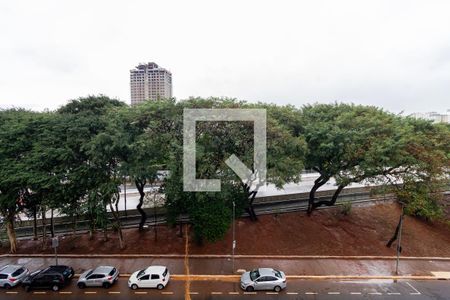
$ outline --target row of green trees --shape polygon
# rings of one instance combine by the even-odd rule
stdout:
[[[407,212],[429,219],[440,218],[439,192],[447,187],[450,156],[450,128],[446,125],[435,125],[430,122],[397,116],[374,107],[339,103],[307,105],[301,108],[258,103],[254,104],[232,99],[197,98],[176,102],[172,100],[150,101],[138,106],[130,107],[120,101],[103,96],[92,96],[71,101],[56,111],[39,113],[18,109],[0,111],[0,213],[4,219],[12,253],[17,251],[14,223],[17,214],[24,213],[36,220],[38,215],[46,225],[46,212],[58,211],[72,218],[75,232],[79,217],[89,219],[91,235],[96,229],[102,229],[106,235],[108,226],[112,226],[117,233],[121,249],[125,247],[118,208],[120,197],[119,188],[125,177],[133,181],[141,196],[137,209],[142,216],[139,229],[143,229],[147,216],[142,207],[145,195],[144,186],[158,182],[158,170],[169,170],[170,175],[162,184],[169,224],[175,224],[180,215],[188,215],[198,241],[214,241],[223,237],[230,225],[233,201],[239,214],[246,210],[252,219],[257,220],[252,207],[255,194],[248,185],[242,183],[224,161],[234,153],[248,166],[253,165],[253,122],[198,122],[196,129],[196,178],[221,179],[221,193],[184,192],[182,179],[183,137],[183,108],[264,108],[267,112],[267,181],[280,187],[289,182],[299,182],[302,169],[314,169],[320,175],[311,188],[308,213],[323,205],[333,205],[341,192],[348,184],[365,180],[390,186],[407,205]],[[315,192],[332,178],[336,180],[337,188],[333,197],[326,201],[316,201]],[[114,222],[109,221],[107,208],[111,211]],[[43,246],[47,235],[44,230]]]

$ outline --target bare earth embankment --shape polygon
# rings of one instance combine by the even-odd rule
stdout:
[[[395,255],[395,244],[391,249],[384,246],[394,232],[401,211],[397,204],[387,203],[360,207],[353,207],[350,214],[346,216],[342,215],[340,208],[329,209],[316,211],[309,217],[303,212],[260,216],[258,222],[252,222],[248,219],[239,219],[236,223],[236,233],[237,243],[236,254],[259,255]],[[143,232],[133,229],[123,230],[127,246],[123,251],[119,249],[116,236],[112,231],[109,235],[109,242],[103,242],[103,233],[98,233],[92,241],[87,234],[80,234],[74,237],[69,235],[63,238],[60,243],[59,253],[76,254],[184,254],[184,239],[178,236],[178,228],[169,228],[165,226],[158,226],[157,242],[154,238],[154,233],[151,227]],[[411,217],[406,217],[402,236],[403,256],[443,256],[450,257],[450,226],[438,223],[430,223]],[[231,248],[231,229],[225,239],[216,243],[199,246],[191,242],[190,249],[190,254],[230,254]],[[42,250],[41,241],[21,240],[19,244],[19,253],[52,253],[52,249]],[[3,247],[0,252],[7,253],[9,248]]]

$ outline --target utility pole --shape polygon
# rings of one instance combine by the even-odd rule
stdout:
[[[234,274],[235,269],[234,260],[236,244],[235,235],[235,203],[233,199],[233,208],[232,212],[233,216],[232,217],[232,273]]]
[[[395,272],[397,276],[399,273],[399,262],[401,251],[401,244],[402,230],[404,211],[404,205],[402,202],[401,211],[400,221],[399,228],[399,233],[397,247],[397,253],[396,266],[396,270]]]

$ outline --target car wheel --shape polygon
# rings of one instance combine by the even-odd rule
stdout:
[[[6,289],[10,289],[11,287],[11,285],[7,283],[5,283],[3,287]]]
[[[78,288],[83,289],[87,286],[83,283],[81,282],[77,284]]]
[[[248,286],[246,289],[247,292],[253,292],[254,290],[255,289],[251,286]]]
[[[281,291],[281,287],[279,286],[275,286],[274,291],[276,292],[280,292]]]
[[[59,290],[59,286],[57,285],[53,285],[52,288],[52,290],[56,292],[57,291]]]
[[[139,288],[138,287],[136,284],[132,284],[131,287],[134,291],[135,290]]]
[[[103,284],[103,288],[107,289],[110,288],[111,284],[107,282],[104,282]]]
[[[160,284],[158,284],[157,287],[158,290],[160,290],[164,289],[164,285]]]

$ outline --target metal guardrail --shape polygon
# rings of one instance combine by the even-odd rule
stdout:
[[[270,197],[271,199],[267,199],[256,201],[261,198],[256,198],[254,204],[255,214],[260,215],[278,213],[285,213],[306,210],[308,205],[308,193],[302,193],[298,194],[293,194],[297,197],[286,197],[284,200],[283,197]],[[348,191],[337,199],[336,206],[343,202],[360,203],[381,200],[392,200],[393,196],[389,194],[378,196],[371,195],[370,191],[358,188],[355,192]],[[122,211],[121,217],[122,228],[133,228],[138,226],[141,216],[136,210],[131,210],[126,217]],[[166,223],[166,212],[164,208],[159,208],[157,214],[155,223],[153,209],[145,209],[148,216],[146,225],[161,224]],[[54,225],[56,234],[63,234],[73,232],[73,223],[67,218],[59,218],[59,222],[55,221]],[[27,238],[33,236],[33,226],[16,227],[16,236],[19,238]],[[82,220],[77,221],[77,232],[86,232],[89,228],[89,220]],[[334,191],[326,191],[318,194],[317,200],[328,200]],[[178,220],[184,222],[189,222],[188,216],[183,216]],[[42,234],[43,227],[41,224],[38,228],[38,236]],[[47,224],[47,231],[49,235],[49,224]],[[247,212],[241,216],[248,217]],[[321,209],[330,207],[318,207]],[[112,216],[109,220],[113,221]]]

